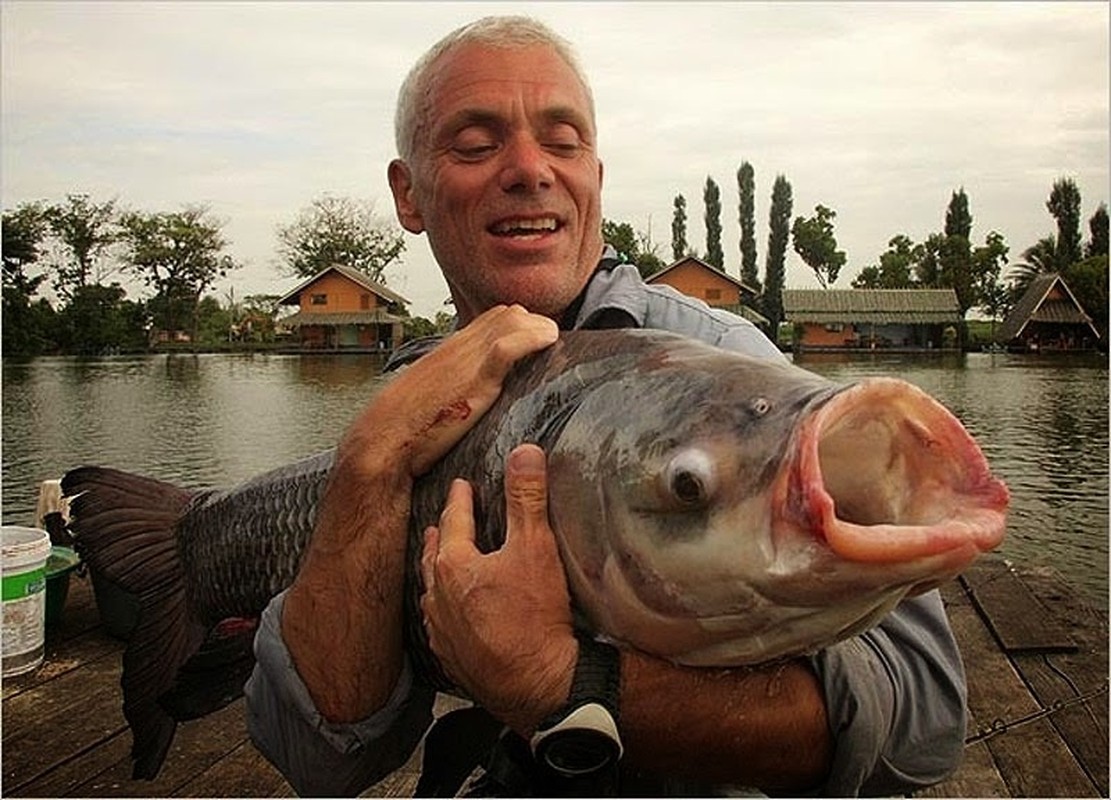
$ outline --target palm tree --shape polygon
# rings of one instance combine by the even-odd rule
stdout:
[[[1056,237],[1051,234],[1042,238],[1025,250],[1022,255],[1022,260],[1011,265],[1008,275],[1012,296],[1016,301],[1024,295],[1031,282],[1040,275],[1059,272],[1057,257]]]

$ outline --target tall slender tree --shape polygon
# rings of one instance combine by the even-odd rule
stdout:
[[[782,291],[785,283],[785,263],[790,231],[790,223],[792,212],[792,190],[790,184],[784,175],[778,175],[774,181],[769,214],[769,233],[763,297],[763,313],[769,320],[770,329],[769,334],[775,342],[778,337],[778,329],[783,317]]]
[[[674,208],[672,224],[672,248],[673,260],[677,261],[688,254],[686,199],[679,193],[674,199]]]
[[[1086,248],[1085,254],[1087,258],[1103,255],[1107,257],[1109,250],[1109,225],[1108,210],[1105,203],[1101,203],[1089,221],[1090,239]]]
[[[706,243],[706,262],[724,272],[724,255],[722,246],[721,197],[719,187],[711,177],[707,176],[704,191]]]
[[[938,268],[937,284],[939,288],[952,288],[956,294],[961,316],[977,304],[970,237],[973,224],[967,195],[962,187],[953,193],[945,214],[945,232],[938,255]]]
[[[1081,195],[1074,179],[1065,177],[1057,180],[1054,184],[1046,204],[1048,210],[1057,222],[1057,233],[1056,240],[1058,269],[1063,270],[1081,259],[1081,234],[1080,229],[1081,207]]]
[[[950,202],[946,212],[945,223],[945,236],[960,236],[970,241],[973,222],[969,209],[969,201],[963,186],[952,194]]]
[[[745,160],[739,169],[737,174],[739,197],[739,220],[741,231],[740,241],[741,265],[740,274],[742,282],[759,292],[761,288],[757,260],[757,253],[755,233],[755,206],[754,197],[755,193],[754,170],[751,164]]]

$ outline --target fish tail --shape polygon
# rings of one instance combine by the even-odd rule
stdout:
[[[70,471],[62,479],[63,494],[71,499],[69,527],[75,538],[75,546],[84,562],[139,599],[138,620],[124,653],[121,683],[124,697],[124,714],[133,732],[133,778],[154,779],[163,763],[176,730],[177,720],[160,705],[159,699],[173,684],[180,668],[201,647],[206,633],[204,624],[189,609],[183,566],[178,553],[176,526],[193,493],[164,482],[108,468],[84,466]]]

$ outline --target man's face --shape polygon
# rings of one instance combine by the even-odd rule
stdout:
[[[548,46],[506,49],[466,44],[447,53],[434,66],[427,97],[425,123],[419,130],[411,164],[392,163],[390,180],[400,221],[409,232],[427,233],[434,254],[451,289],[461,321],[466,322],[490,306],[502,303],[520,303],[532,311],[557,318],[579,293],[598,262],[602,248],[600,199],[602,168],[595,149],[595,133],[588,95],[570,67]]]

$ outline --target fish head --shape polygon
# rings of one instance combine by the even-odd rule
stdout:
[[[550,514],[575,600],[594,627],[613,639],[684,664],[725,666],[758,663],[811,651],[872,626],[900,600],[950,579],[981,553],[996,546],[1003,536],[1008,491],[990,472],[981,451],[958,420],[939,403],[907,382],[880,378],[845,388],[789,364],[749,358],[691,344],[673,344],[586,393],[550,449]]]

